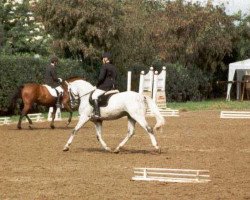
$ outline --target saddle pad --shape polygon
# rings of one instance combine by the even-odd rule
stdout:
[[[109,98],[113,95],[120,92],[118,91],[120,90],[113,90],[106,92],[98,98],[98,101],[99,107],[106,107],[108,104]],[[89,102],[93,107],[94,103],[94,100],[92,99],[92,95],[94,91],[90,94],[89,101]]]
[[[55,88],[50,87],[52,86],[46,85],[42,85],[44,86],[48,89],[49,93],[54,97],[57,97],[57,92],[56,91],[57,88],[57,90],[59,93],[63,93],[63,88],[60,86],[56,87],[56,88],[55,90]]]
[[[111,90],[106,92],[105,91],[104,95],[115,94],[115,93],[119,93],[119,90]]]

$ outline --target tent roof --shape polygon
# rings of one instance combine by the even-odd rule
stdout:
[[[250,69],[250,59],[245,60],[232,63],[229,64],[229,68],[242,69]]]
[[[233,81],[233,80],[236,70],[238,70],[237,75],[237,79],[238,81],[242,80],[242,78],[244,74],[244,72],[250,70],[250,59],[248,59],[246,60],[240,61],[232,63],[229,64],[228,79],[228,81]],[[232,83],[229,83],[227,86],[227,95],[226,99],[229,100],[230,100],[230,93],[232,85]],[[240,83],[237,83],[237,99],[239,99],[240,93]]]

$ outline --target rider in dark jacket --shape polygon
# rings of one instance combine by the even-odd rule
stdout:
[[[57,77],[56,69],[56,65],[57,65],[59,60],[58,59],[57,57],[52,57],[50,61],[50,65],[46,66],[45,74],[44,79],[44,83],[56,89],[57,95],[56,107],[60,107],[60,103],[61,93],[57,87],[59,86],[62,81],[62,79]]]
[[[117,89],[116,82],[117,76],[117,72],[115,66],[109,63],[106,63],[102,66],[98,80],[97,87],[97,88],[102,90],[107,91],[114,89]]]
[[[117,89],[117,83],[116,85],[117,76],[117,72],[116,67],[112,64],[110,62],[111,58],[111,54],[109,52],[105,52],[102,57],[103,59],[103,64],[101,68],[100,74],[98,79],[97,88],[93,94],[92,97],[94,101],[94,114],[93,118],[98,119],[96,120],[100,119],[100,110],[98,104],[98,97],[105,93],[107,91]]]

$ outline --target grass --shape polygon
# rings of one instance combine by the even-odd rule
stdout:
[[[237,100],[231,101],[227,101],[224,99],[217,99],[213,100],[209,100],[198,102],[190,102],[192,101],[186,102],[179,102],[181,103],[175,102],[171,103],[167,103],[167,107],[173,109],[177,109],[181,111],[181,110],[190,111],[210,110],[219,110],[217,111],[226,110],[250,110],[250,101],[235,101]]]
[[[250,101],[237,101],[235,100],[231,101],[227,101],[224,99],[217,99],[213,100],[209,100],[198,102],[190,102],[192,101],[186,102],[177,102],[167,103],[167,107],[172,109],[176,109],[182,111],[192,111],[211,110],[219,110],[217,111],[226,110],[250,110]],[[68,112],[62,112],[62,118],[68,118],[69,114]],[[18,121],[19,117],[20,116],[13,116],[12,115],[11,120],[16,121]],[[77,117],[78,116],[78,112],[76,110],[73,114],[73,117]],[[48,113],[43,113],[43,114],[44,119],[48,119],[47,118]]]

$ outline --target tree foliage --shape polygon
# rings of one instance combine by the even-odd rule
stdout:
[[[67,56],[67,54],[75,56],[79,56],[83,59],[87,57],[96,57],[101,50],[106,50],[110,48],[117,33],[117,26],[118,22],[116,16],[118,15],[119,11],[118,5],[113,0],[98,0],[76,1],[64,0],[60,1],[46,0],[44,1],[40,1],[35,12],[39,15],[48,33],[52,34],[55,39],[53,43],[54,48],[59,49]]]
[[[6,0],[2,0],[0,3],[0,39],[1,51],[6,54],[25,53],[36,54],[34,53],[42,54],[46,54],[48,50],[48,45],[49,39],[45,33],[43,28],[41,24],[37,23],[34,17],[32,10],[32,6],[29,2],[29,0],[24,0],[20,3],[16,1],[11,0],[11,1]]]
[[[250,57],[250,15],[248,16],[244,18],[244,16],[240,21],[239,19],[239,23],[237,26],[237,32],[236,36],[234,40],[234,50],[235,56],[234,54],[234,59],[239,60],[249,59]]]
[[[149,65],[154,61],[159,60],[170,63],[178,62],[186,66],[190,66],[195,65],[204,70],[215,71],[218,66],[223,67],[223,58],[232,52],[232,41],[235,31],[233,22],[234,18],[226,15],[224,9],[220,7],[215,7],[208,5],[204,7],[198,4],[184,3],[184,0],[170,1],[136,0],[116,1],[118,0],[94,0],[76,1],[64,0],[60,1],[52,0],[45,0],[38,3],[36,11],[48,32],[54,36],[54,47],[61,49],[64,54],[80,56],[84,59],[87,57],[97,58],[103,50],[111,50],[114,54],[115,62],[124,67],[135,65]]]
[[[167,62],[177,63],[178,62],[186,66],[190,66],[194,65],[199,67],[204,70],[215,71],[217,67],[223,66],[223,60],[224,56],[231,53],[232,47],[232,40],[235,30],[234,31],[233,17],[227,16],[223,8],[219,7],[214,7],[210,5],[203,7],[198,4],[186,3],[182,0],[175,1],[170,1],[166,3],[164,10],[157,13],[155,17],[158,21],[153,24],[154,28],[154,35],[155,47],[158,51],[159,57]]]

